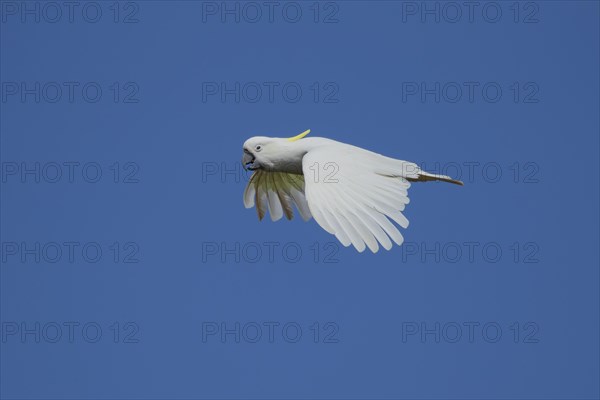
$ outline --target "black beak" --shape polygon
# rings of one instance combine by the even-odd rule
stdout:
[[[242,159],[242,164],[244,169],[247,170],[254,170],[255,168],[251,167],[255,160],[255,157],[248,151],[244,149],[244,153]]]

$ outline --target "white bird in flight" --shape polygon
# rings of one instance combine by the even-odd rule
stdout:
[[[401,213],[409,202],[407,191],[413,181],[441,181],[462,185],[463,183],[448,176],[433,174],[423,171],[414,163],[391,158],[351,145],[320,137],[303,138],[311,131],[306,131],[292,138],[253,137],[244,142],[242,163],[244,168],[254,171],[244,192],[244,204],[247,209],[256,205],[259,221],[264,218],[267,208],[273,222],[285,217],[292,220],[294,203],[302,218],[307,222],[312,216],[322,228],[335,236],[346,247],[352,245],[361,253],[367,247],[375,254],[379,249],[379,244],[387,250],[391,249],[393,240],[398,246],[403,243],[403,236],[391,221],[406,229],[410,221]]]

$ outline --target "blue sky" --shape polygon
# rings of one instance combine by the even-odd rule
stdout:
[[[599,213],[599,5],[592,1],[483,2],[477,6],[462,3],[367,1],[254,3],[177,1],[89,2],[78,4],[1,1],[1,117],[1,395],[7,398],[207,398],[376,397],[399,398],[597,398],[599,394]],[[240,168],[243,141],[254,135],[290,137],[307,129],[311,134],[346,142],[462,179],[464,188],[440,183],[412,184],[404,246],[373,254],[343,247],[313,221],[258,221],[255,210],[244,210],[241,197],[248,177]]]

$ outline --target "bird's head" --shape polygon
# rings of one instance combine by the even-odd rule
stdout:
[[[295,142],[308,134],[311,130],[308,130],[292,138],[276,138],[260,136],[253,137],[247,140],[243,146],[243,151],[242,164],[245,169],[254,171],[259,169],[268,170],[278,170],[282,163],[290,162],[293,157],[291,153],[291,142]]]

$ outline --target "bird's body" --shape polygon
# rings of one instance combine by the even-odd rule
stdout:
[[[305,220],[314,217],[321,227],[338,238],[344,246],[352,244],[360,253],[367,247],[377,253],[380,244],[388,250],[392,246],[390,238],[400,246],[404,240],[390,219],[405,229],[408,225],[408,221],[401,212],[409,201],[407,193],[411,181],[439,180],[462,185],[462,183],[447,176],[432,174],[423,171],[414,163],[391,158],[351,145],[325,138],[303,138],[309,130],[293,138],[252,137],[244,143],[243,166],[255,171],[244,192],[244,203],[247,208],[256,205],[259,219],[263,218],[268,208],[272,220],[278,220],[285,214],[288,219],[293,218],[293,204]]]

